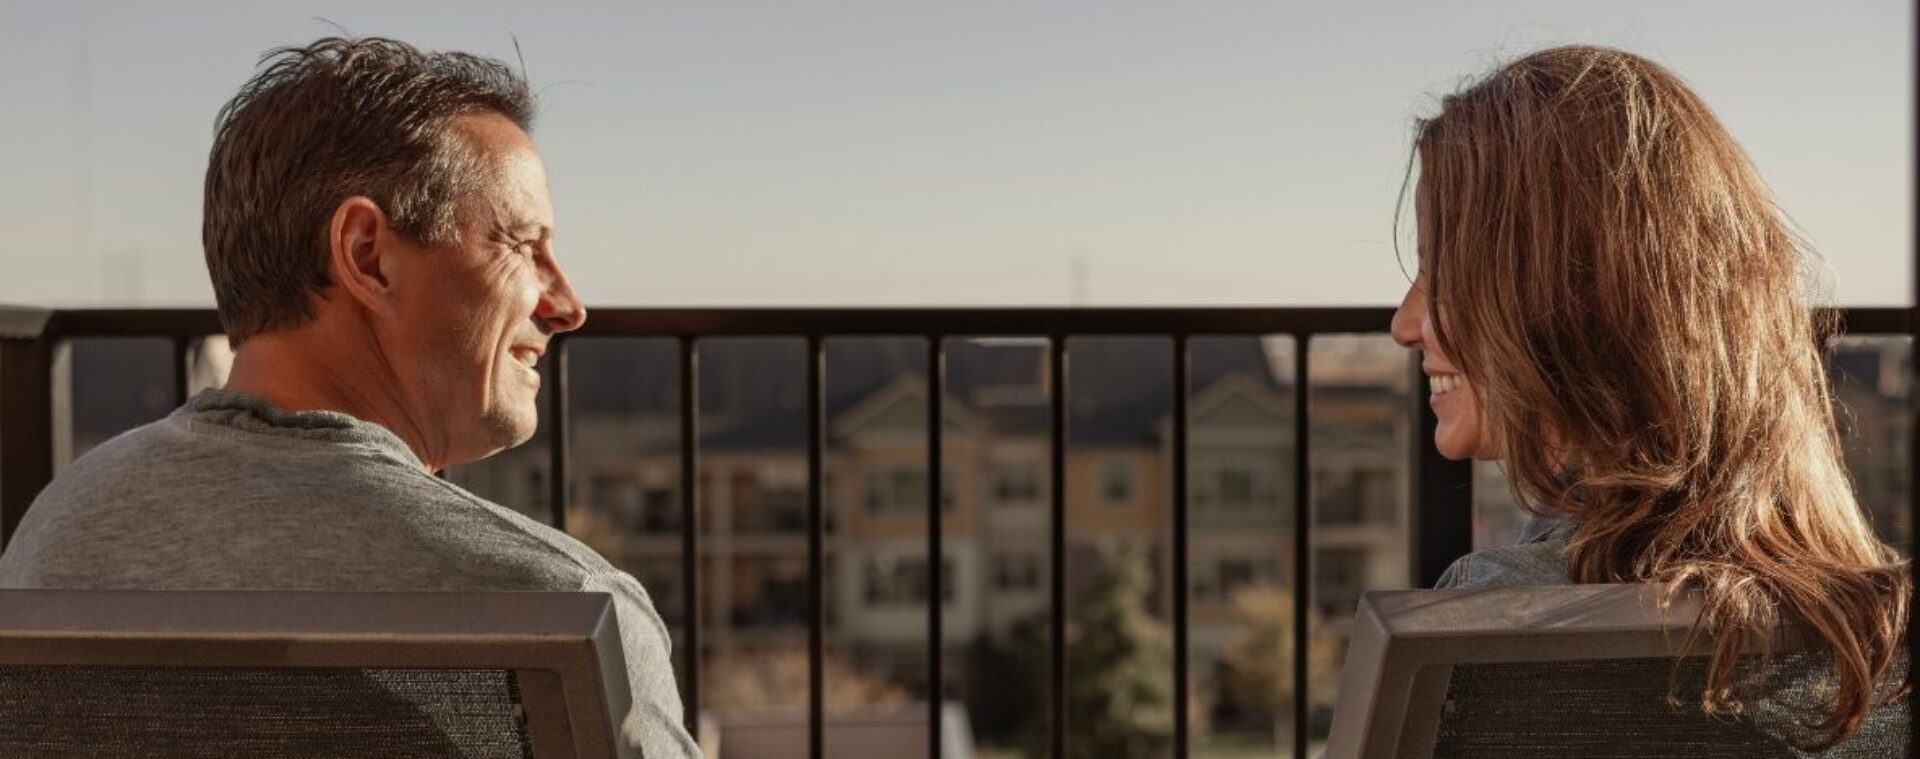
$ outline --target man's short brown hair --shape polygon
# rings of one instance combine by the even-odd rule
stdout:
[[[496,112],[529,130],[534,100],[524,80],[500,61],[461,53],[428,53],[394,40],[325,38],[304,47],[279,48],[262,57],[258,72],[220,112],[205,182],[203,245],[221,319],[234,345],[255,334],[302,325],[313,317],[312,297],[329,285],[327,227],[340,202],[355,195],[368,197],[384,209],[394,230],[429,245],[457,241],[456,201],[486,179],[487,164],[452,126],[454,117],[474,112]]]

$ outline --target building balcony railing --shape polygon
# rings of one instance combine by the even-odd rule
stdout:
[[[595,308],[584,330],[555,338],[544,370],[545,520],[563,531],[585,503],[616,510],[615,523],[678,531],[679,586],[669,593],[691,608],[677,615],[679,664],[688,724],[697,730],[705,625],[804,621],[808,669],[806,705],[812,756],[820,756],[825,706],[823,660],[826,630],[844,616],[828,608],[828,554],[843,552],[860,519],[878,523],[899,517],[900,487],[922,488],[918,518],[941,529],[923,529],[925,562],[880,580],[894,594],[902,576],[952,595],[949,555],[953,521],[972,518],[981,532],[1019,522],[1030,509],[1045,530],[1044,570],[1020,561],[999,562],[983,578],[1045,595],[1047,753],[1067,756],[1069,489],[1088,481],[1096,492],[1072,495],[1096,503],[1120,503],[1138,489],[1165,494],[1166,510],[1150,512],[1167,577],[1157,592],[1171,631],[1174,694],[1190,692],[1190,597],[1208,609],[1224,605],[1224,589],[1238,582],[1284,578],[1295,600],[1308,598],[1314,573],[1360,574],[1362,555],[1333,549],[1315,566],[1316,527],[1342,546],[1378,520],[1404,535],[1406,584],[1429,586],[1453,559],[1473,549],[1474,468],[1440,458],[1429,443],[1435,423],[1417,361],[1405,360],[1393,398],[1399,416],[1360,423],[1389,428],[1404,457],[1398,477],[1360,468],[1331,479],[1314,476],[1315,410],[1343,403],[1340,391],[1309,391],[1314,341],[1336,336],[1384,333],[1392,312],[1386,308],[639,309]],[[800,533],[805,570],[804,606],[784,598],[771,608],[702,615],[706,527],[719,518],[706,490],[732,487],[727,481],[702,476],[708,432],[701,396],[703,347],[711,340],[780,336],[803,344],[804,510],[778,509],[749,519],[737,541]],[[101,338],[154,338],[171,346],[170,401],[183,403],[195,381],[191,371],[199,342],[222,331],[212,309],[0,309],[0,541],[11,534],[36,494],[54,476],[73,402],[63,349],[71,341]],[[673,344],[674,434],[659,435],[674,485],[651,484],[577,497],[573,470],[582,444],[569,435],[575,396],[569,345],[598,338],[654,338]],[[923,437],[911,470],[893,469],[873,481],[890,489],[884,498],[839,494],[862,481],[845,473],[831,451],[839,418],[829,414],[827,344],[833,340],[883,337],[917,340]],[[1075,434],[1076,339],[1147,336],[1164,342],[1169,403],[1157,428],[1166,481],[1141,484],[1125,465],[1099,464],[1088,478],[1069,477],[1068,439]],[[1287,428],[1270,431],[1289,453],[1281,478],[1237,470],[1205,470],[1203,482],[1190,479],[1195,391],[1194,344],[1215,337],[1290,338],[1292,350],[1271,356],[1274,381],[1292,386],[1274,412]],[[975,409],[961,409],[949,386],[950,345],[973,340],[1025,341],[1036,363],[1025,423],[1047,455],[1039,470],[978,475],[978,509],[955,508],[953,448],[982,445],[978,430],[955,431]],[[1225,562],[1190,577],[1194,528],[1276,523],[1255,505],[1287,495],[1295,508],[1280,527],[1292,546],[1263,562]],[[1906,526],[1914,525],[1919,447],[1912,444],[1913,363],[1910,358],[1889,378],[1909,399],[1900,459]],[[1914,335],[1914,309],[1852,307],[1841,314],[1848,335]],[[939,757],[947,664],[939,654],[925,656],[930,756]],[[1310,725],[1309,645],[1291,645],[1292,725]],[[945,615],[960,612],[921,591],[927,652],[947,652]],[[1317,526],[1310,507],[1314,486],[1369,503],[1338,503]],[[1173,709],[1173,752],[1186,757],[1192,725],[1185,707]],[[1026,397],[1012,385],[978,388],[981,399]],[[1291,640],[1309,641],[1309,614],[1292,613]],[[1408,505],[1403,514],[1374,502],[1396,487]],[[1293,756],[1307,756],[1309,729],[1292,730]],[[780,490],[774,500],[792,506],[792,491]],[[950,514],[934,517],[944,493]]]

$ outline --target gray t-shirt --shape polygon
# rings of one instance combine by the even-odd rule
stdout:
[[[625,743],[652,759],[699,756],[699,750],[681,724],[682,710],[671,664],[669,635],[643,586],[577,540],[429,474],[407,446],[387,429],[334,411],[285,412],[251,396],[210,389],[164,419],[115,437],[74,462],[37,497],[0,559],[0,588],[414,590],[545,590],[606,592],[613,596],[634,702],[620,729]]]

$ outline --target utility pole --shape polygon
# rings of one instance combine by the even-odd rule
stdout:
[[[1090,263],[1085,252],[1077,249],[1071,257],[1070,270],[1070,305],[1079,307],[1087,305],[1088,297]]]

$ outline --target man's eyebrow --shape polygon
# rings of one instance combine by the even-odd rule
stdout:
[[[551,238],[552,230],[550,226],[536,222],[523,222],[515,224],[496,224],[492,234],[497,238],[524,240],[532,237],[534,241],[543,242]]]

